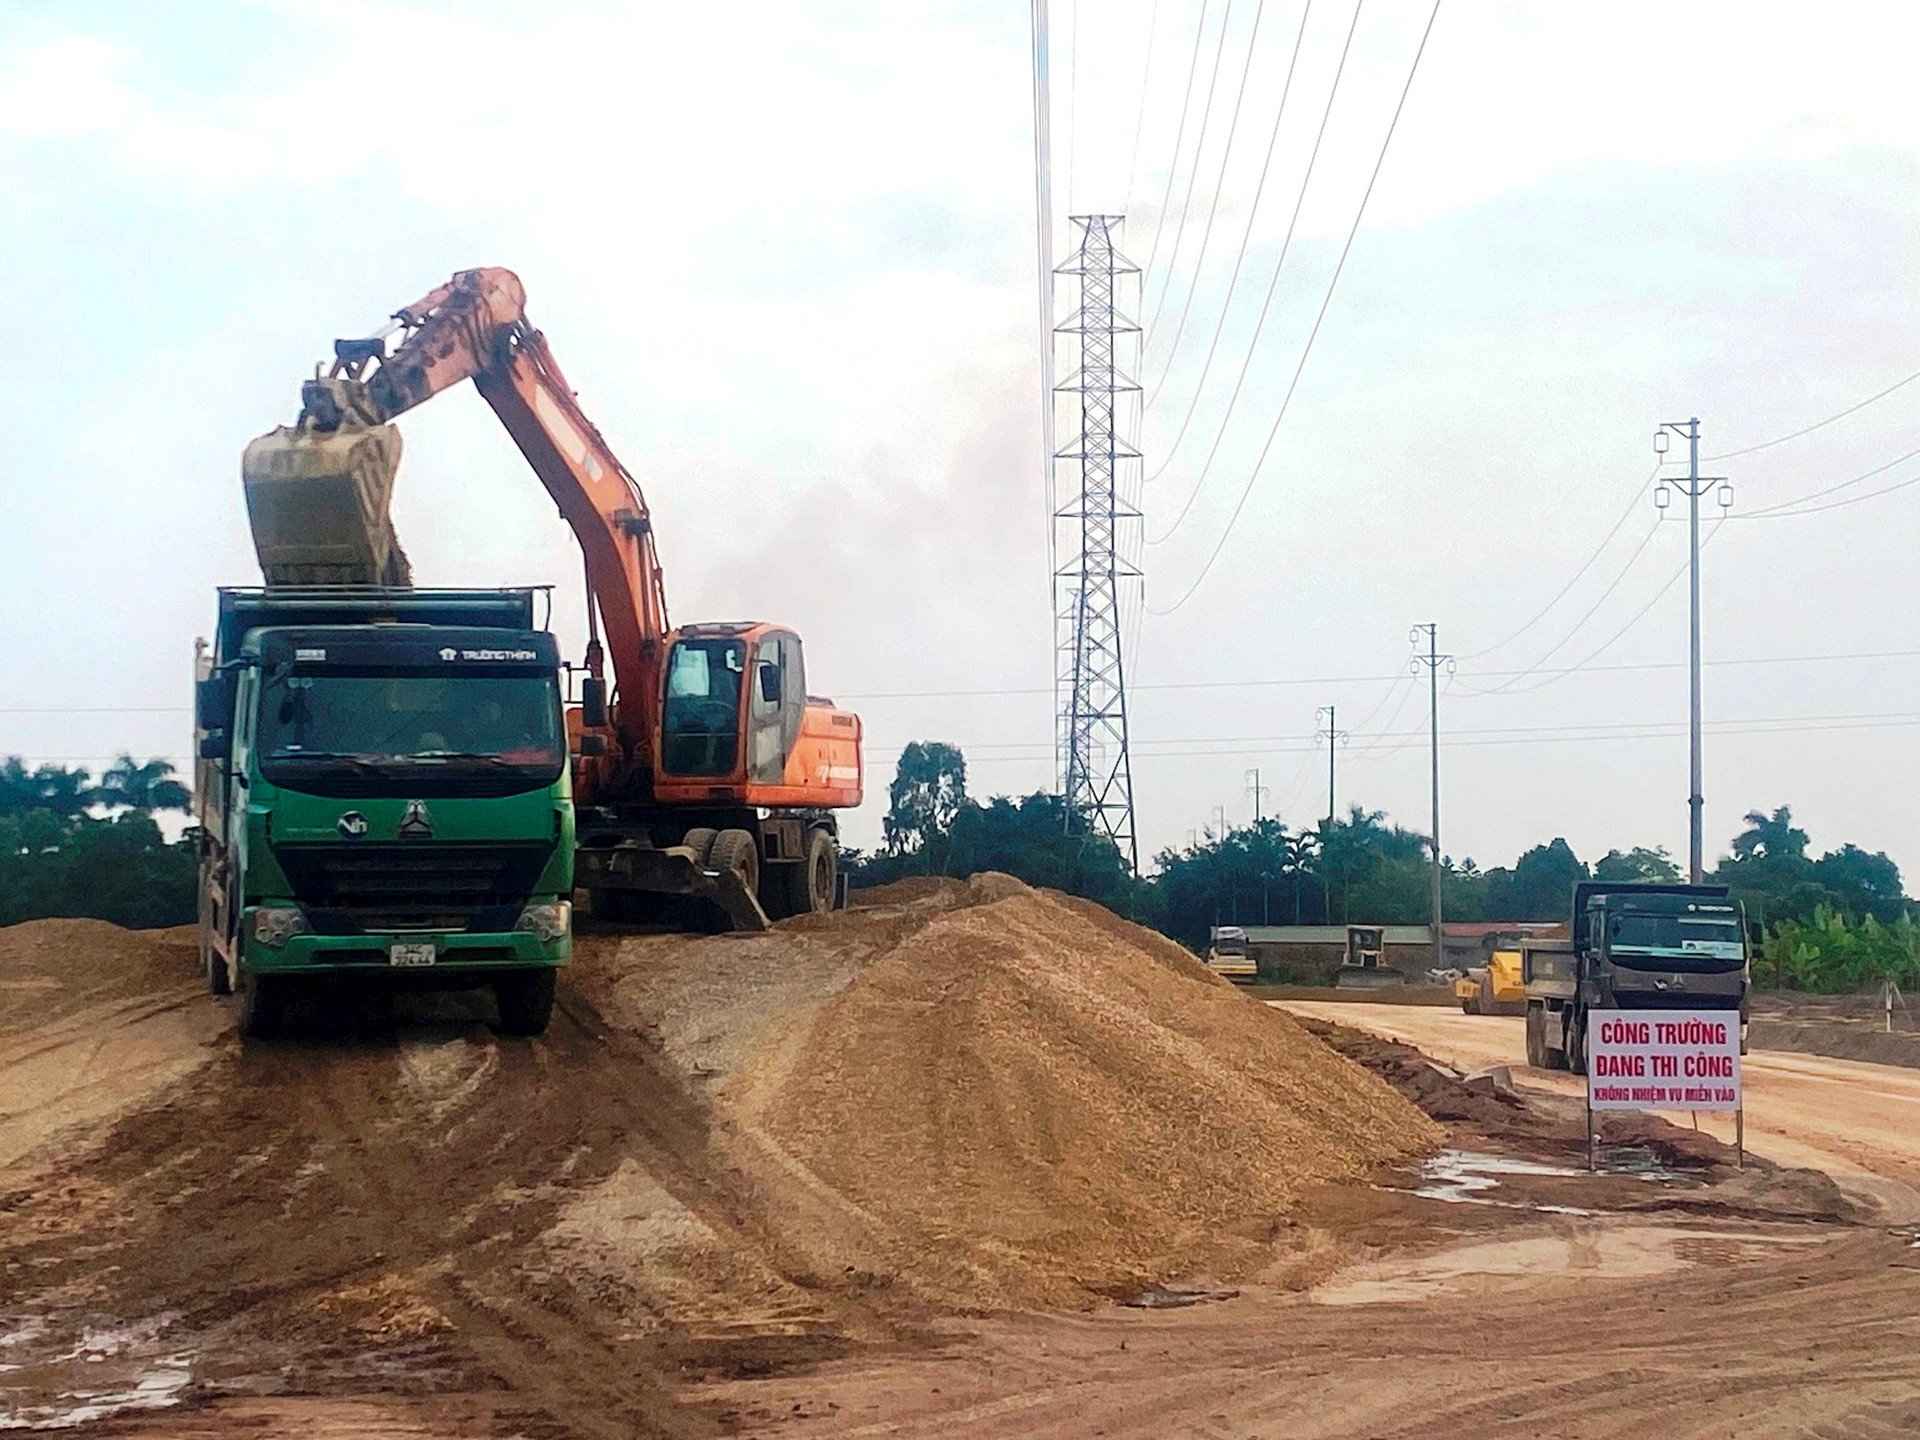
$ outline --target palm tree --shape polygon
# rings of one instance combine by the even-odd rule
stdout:
[[[99,799],[99,790],[92,784],[89,772],[83,767],[68,768],[51,764],[41,764],[29,779],[32,795],[27,807],[47,810],[64,820],[71,820],[85,814]]]
[[[187,811],[191,805],[191,796],[186,786],[172,778],[176,767],[165,759],[156,758],[137,764],[129,754],[123,754],[104,771],[96,794],[98,802],[111,808],[123,808],[141,811],[170,810]]]
[[[1733,839],[1732,848],[1734,856],[1739,859],[1764,858],[1779,861],[1805,860],[1809,836],[1793,824],[1790,806],[1782,805],[1770,814],[1758,810],[1748,812],[1744,818],[1747,829]]]
[[[1302,878],[1308,871],[1318,849],[1318,836],[1311,830],[1282,835],[1281,844],[1283,873],[1292,878],[1294,921],[1296,927],[1300,923],[1301,889]]]

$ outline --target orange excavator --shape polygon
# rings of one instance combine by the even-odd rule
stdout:
[[[577,537],[586,563],[588,634],[578,700],[567,712],[576,806],[575,884],[589,892],[596,915],[654,919],[663,897],[694,897],[718,906],[735,929],[763,929],[770,918],[829,909],[841,900],[835,811],[862,801],[861,723],[857,716],[807,694],[801,639],[793,630],[760,621],[670,626],[653,525],[641,488],[581,409],[542,335],[526,319],[524,286],[508,269],[469,269],[393,315],[391,324],[371,338],[336,341],[333,364],[304,385],[299,420],[250,444],[242,466],[256,544],[269,585],[405,586],[411,578],[387,513],[400,448],[394,418],[470,378],[512,437]]]

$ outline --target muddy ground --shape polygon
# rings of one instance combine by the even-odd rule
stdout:
[[[1920,1234],[1897,1203],[1920,1179],[1920,1122],[1905,1152],[1882,1130],[1850,1149],[1846,1106],[1783,1113],[1778,1137],[1817,1126],[1842,1178],[1757,1161],[1743,1173],[1715,1138],[1651,1121],[1615,1122],[1607,1176],[1584,1175],[1578,1104],[1519,1070],[1516,1089],[1433,1067],[1422,1053],[1344,1027],[1321,1032],[1447,1127],[1441,1153],[1352,1183],[1315,1185],[1267,1232],[1268,1264],[1230,1283],[1199,1273],[1113,1304],[981,1313],[932,1303],[857,1267],[828,1272],[791,1249],[700,1085],[645,1026],[609,1020],[597,971],[614,941],[587,939],[550,1034],[537,1043],[496,1040],[479,998],[420,997],[329,1021],[301,1040],[243,1050],[194,979],[190,937],[175,932],[123,955],[117,933],[75,922],[47,940],[60,983],[31,968],[7,975],[0,1035],[0,1422],[99,1434],[226,1437],[857,1435],[1139,1436],[1829,1435],[1871,1440],[1920,1430]],[[611,1235],[693,1258],[673,1272],[679,1291],[628,1283],[567,1238]],[[1894,1124],[1910,1099],[1869,1078],[1859,1083]],[[702,1315],[703,1293],[754,1294],[765,1303]],[[663,1213],[686,1233],[648,1233]]]

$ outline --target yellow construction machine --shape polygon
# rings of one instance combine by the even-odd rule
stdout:
[[[1522,957],[1518,950],[1498,949],[1491,952],[1486,966],[1469,969],[1454,985],[1454,993],[1464,1013],[1488,1015],[1523,1015],[1526,1010],[1526,995],[1522,972]]]

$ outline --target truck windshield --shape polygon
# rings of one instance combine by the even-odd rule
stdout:
[[[1722,915],[1664,914],[1626,912],[1612,915],[1608,927],[1610,949],[1694,953],[1720,958],[1741,958],[1744,954],[1742,932],[1736,918]]]
[[[684,776],[727,776],[737,768],[740,748],[738,738],[746,647],[740,640],[718,638],[710,639],[683,639],[675,643],[669,659],[662,729],[662,767],[667,773]]]
[[[556,676],[520,669],[458,674],[408,672],[366,673],[291,670],[284,667],[266,674],[261,694],[257,747],[263,774],[277,783],[305,789],[316,776],[354,776],[359,782],[404,779],[412,791],[436,776],[452,782],[481,776],[484,790],[524,789],[553,783],[567,762]],[[449,794],[448,785],[428,785],[428,789]]]

